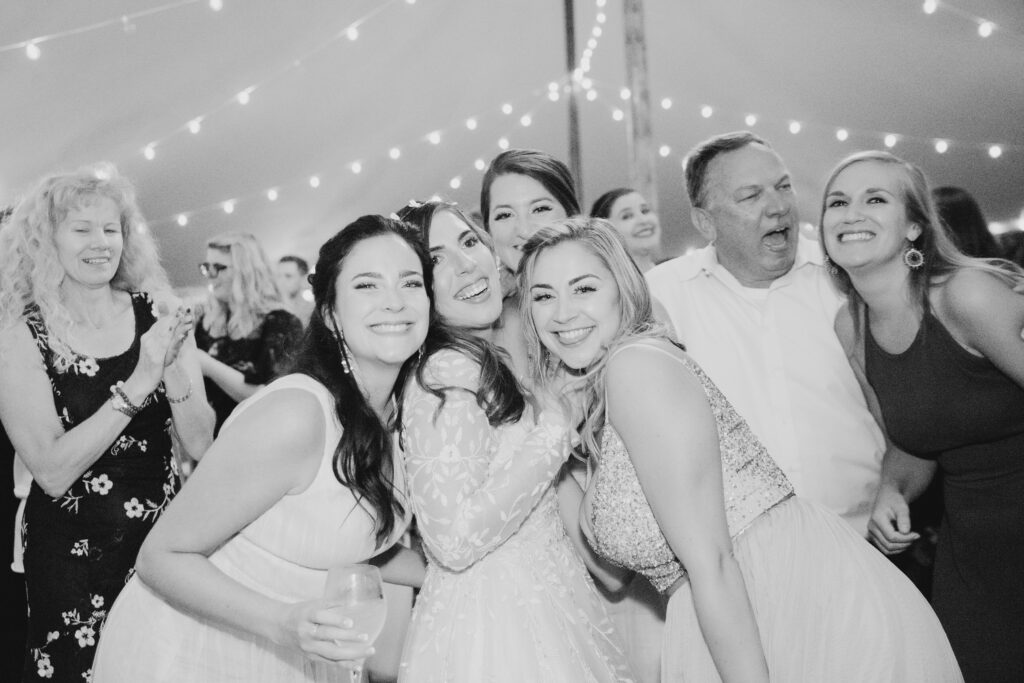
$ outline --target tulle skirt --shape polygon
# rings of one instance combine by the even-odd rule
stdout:
[[[895,566],[835,514],[814,503],[793,497],[771,509],[734,540],[734,552],[746,584],[773,683],[935,683],[964,681],[946,635],[932,609],[918,590]],[[717,683],[721,681],[702,635],[695,612],[691,586],[687,583],[678,588],[669,601],[662,655],[662,682]]]
[[[558,532],[547,539],[515,537],[465,571],[452,572],[431,564],[415,606],[398,679],[404,683],[608,683],[633,680],[617,637],[586,570],[556,518]]]

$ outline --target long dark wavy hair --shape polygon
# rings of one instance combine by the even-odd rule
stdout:
[[[425,358],[443,349],[450,349],[471,357],[480,366],[480,388],[475,394],[477,404],[485,413],[491,426],[518,422],[525,408],[524,392],[513,371],[505,350],[440,318],[431,328],[432,332],[428,341]],[[442,212],[449,212],[465,223],[488,248],[494,254],[489,234],[481,229],[453,203],[435,200],[425,202],[411,202],[396,213],[398,217],[417,229],[423,242],[429,246],[429,232],[434,216]],[[425,362],[421,362],[416,372],[416,379],[420,387],[439,398],[442,408],[447,393],[456,387],[434,386],[424,379]]]
[[[327,387],[334,398],[335,410],[343,430],[333,456],[333,471],[338,481],[353,490],[361,505],[366,504],[374,512],[376,541],[378,548],[388,539],[405,512],[405,507],[395,490],[392,434],[393,424],[385,424],[369,404],[353,375],[342,370],[341,346],[330,321],[336,302],[336,282],[344,260],[356,245],[369,238],[394,235],[406,242],[416,255],[421,264],[426,292],[433,308],[431,265],[427,249],[414,228],[400,221],[376,215],[365,215],[347,225],[321,247],[315,270],[308,278],[314,295],[315,306],[295,362],[294,371],[308,375]],[[417,362],[417,355],[413,354],[402,366],[395,384],[396,399],[400,402],[402,388]]]

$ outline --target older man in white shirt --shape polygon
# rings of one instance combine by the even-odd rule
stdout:
[[[787,168],[767,142],[746,131],[715,137],[697,146],[686,158],[686,180],[694,224],[711,245],[659,265],[646,274],[654,297],[662,304],[680,340],[747,421],[792,482],[798,494],[833,509],[864,535],[879,481],[886,441],[867,405],[863,391],[833,330],[834,318],[843,301],[830,282],[818,243],[800,235],[796,203]]]

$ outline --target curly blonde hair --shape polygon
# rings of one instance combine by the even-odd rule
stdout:
[[[65,347],[72,333],[73,320],[63,301],[60,287],[67,274],[59,261],[54,234],[70,212],[102,198],[111,199],[118,208],[123,240],[121,260],[109,286],[124,291],[158,291],[170,289],[166,273],[160,262],[156,243],[146,226],[137,202],[133,185],[111,164],[101,162],[70,172],[60,172],[46,176],[18,202],[10,218],[0,229],[0,330],[6,330],[24,319],[26,307],[32,304],[37,306],[56,343],[53,348],[59,355],[71,357],[71,350]]]
[[[221,251],[230,258],[232,283],[229,302],[222,302],[211,294],[207,297],[202,306],[202,325],[214,337],[245,338],[255,331],[270,311],[282,308],[282,299],[269,261],[262,247],[255,236],[246,232],[227,232],[209,239],[205,248]]]

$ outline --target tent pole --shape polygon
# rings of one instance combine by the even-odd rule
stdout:
[[[569,101],[569,167],[576,184],[575,190],[580,202],[582,202],[582,173],[580,153],[580,142],[578,104],[579,81],[575,76],[576,58],[574,8],[574,0],[564,0],[564,14],[565,24],[566,66],[570,84]]]
[[[652,135],[650,102],[644,26],[643,0],[623,0],[626,69],[628,86],[630,93],[630,115],[627,120],[627,135],[630,161],[629,168],[630,185],[645,197],[653,210],[657,211],[658,200],[656,190],[654,145]]]

